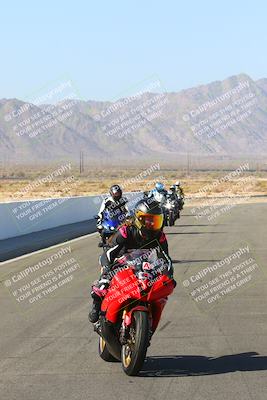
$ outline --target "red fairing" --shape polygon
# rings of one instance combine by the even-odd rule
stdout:
[[[175,284],[173,280],[164,275],[157,279],[153,284],[152,288],[147,297],[147,300],[150,302],[156,301],[162,298],[165,298],[169,296],[173,291],[175,287]]]
[[[101,311],[106,313],[105,315],[107,320],[113,323],[116,323],[120,312],[127,303],[131,303],[134,309],[136,299],[144,302],[148,302],[151,306],[152,318],[153,320],[152,327],[156,329],[164,306],[166,302],[166,298],[172,293],[175,286],[173,280],[164,275],[157,278],[156,282],[151,282],[145,287],[147,288],[141,287],[147,291],[142,294],[140,292],[141,282],[139,282],[132,269],[128,268],[118,272],[114,278],[112,279],[110,287],[102,303]],[[132,316],[127,312],[129,322]]]
[[[124,324],[127,326],[130,326],[131,325],[131,321],[133,312],[138,311],[136,310],[141,311],[149,312],[147,311],[149,311],[147,307],[141,306],[136,306],[126,313],[124,320]]]
[[[152,317],[152,330],[154,333],[158,325],[164,308],[167,302],[167,299],[165,298],[157,300],[158,301],[153,302],[151,307]]]
[[[134,307],[134,308],[127,312],[124,318],[124,323],[126,326],[130,326],[132,321],[132,316],[133,312],[137,310],[141,311],[150,312],[151,314],[151,319],[152,321],[151,328],[154,333],[158,325],[164,308],[167,302],[167,298],[163,298],[156,301],[151,304],[150,305],[149,310],[147,307],[141,306]]]
[[[133,272],[133,270],[129,268],[125,269],[125,270],[118,272],[114,278],[112,279],[110,287],[107,294],[104,299],[101,306],[101,311],[106,312],[106,319],[114,323],[116,322],[120,311],[125,303],[129,302],[129,299],[134,300],[140,300],[141,296],[137,279]]]

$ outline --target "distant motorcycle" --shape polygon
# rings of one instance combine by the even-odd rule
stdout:
[[[184,205],[184,200],[183,196],[182,196],[179,194],[177,194],[179,209],[180,210],[182,210]]]
[[[102,359],[106,361],[111,362],[118,360],[122,362],[123,371],[128,375],[137,375],[143,365],[151,338],[157,327],[160,320],[163,309],[167,301],[167,297],[172,293],[175,286],[175,282],[172,277],[170,261],[162,251],[158,249],[137,249],[119,258],[112,269],[113,278],[102,302],[100,318],[94,326],[95,331],[100,335],[99,342],[99,354]]]
[[[167,222],[167,217],[168,211],[165,206],[166,204],[167,198],[168,196],[166,191],[162,192],[153,191],[153,190],[150,192],[144,192],[144,198],[149,198],[153,197],[155,201],[157,201],[162,209],[164,214],[164,223],[163,221],[164,226],[168,225]]]
[[[166,226],[173,226],[175,223],[176,219],[180,218],[180,212],[179,205],[176,200],[169,196],[168,195],[166,201],[164,205],[165,223]]]
[[[122,214],[118,215],[112,215],[109,211],[105,211],[103,220],[100,226],[98,226],[98,230],[100,234],[102,241],[103,242],[99,243],[99,247],[103,247],[107,242],[108,238],[117,231],[118,227],[122,224],[126,216]]]

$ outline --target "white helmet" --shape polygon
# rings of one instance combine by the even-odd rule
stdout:
[[[180,186],[181,185],[180,181],[177,181],[175,184],[175,186]]]

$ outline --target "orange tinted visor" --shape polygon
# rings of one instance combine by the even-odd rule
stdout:
[[[152,231],[156,231],[161,229],[163,224],[163,216],[162,214],[158,215],[148,214],[141,212],[140,211],[137,215],[138,220],[140,221],[141,225],[147,229]]]

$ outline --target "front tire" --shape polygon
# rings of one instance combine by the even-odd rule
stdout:
[[[174,226],[175,222],[174,215],[172,211],[169,216],[169,226]]]
[[[138,374],[142,367],[146,356],[147,348],[149,344],[149,322],[148,313],[143,311],[135,311],[133,314],[133,318],[132,323],[130,328],[130,332],[132,331],[131,337],[129,342],[122,346],[121,357],[123,370],[126,374],[130,376],[134,376]]]
[[[101,337],[99,337],[99,344],[98,348],[99,352],[99,355],[104,361],[109,362],[117,362],[117,361],[110,353],[107,348],[105,340]]]

